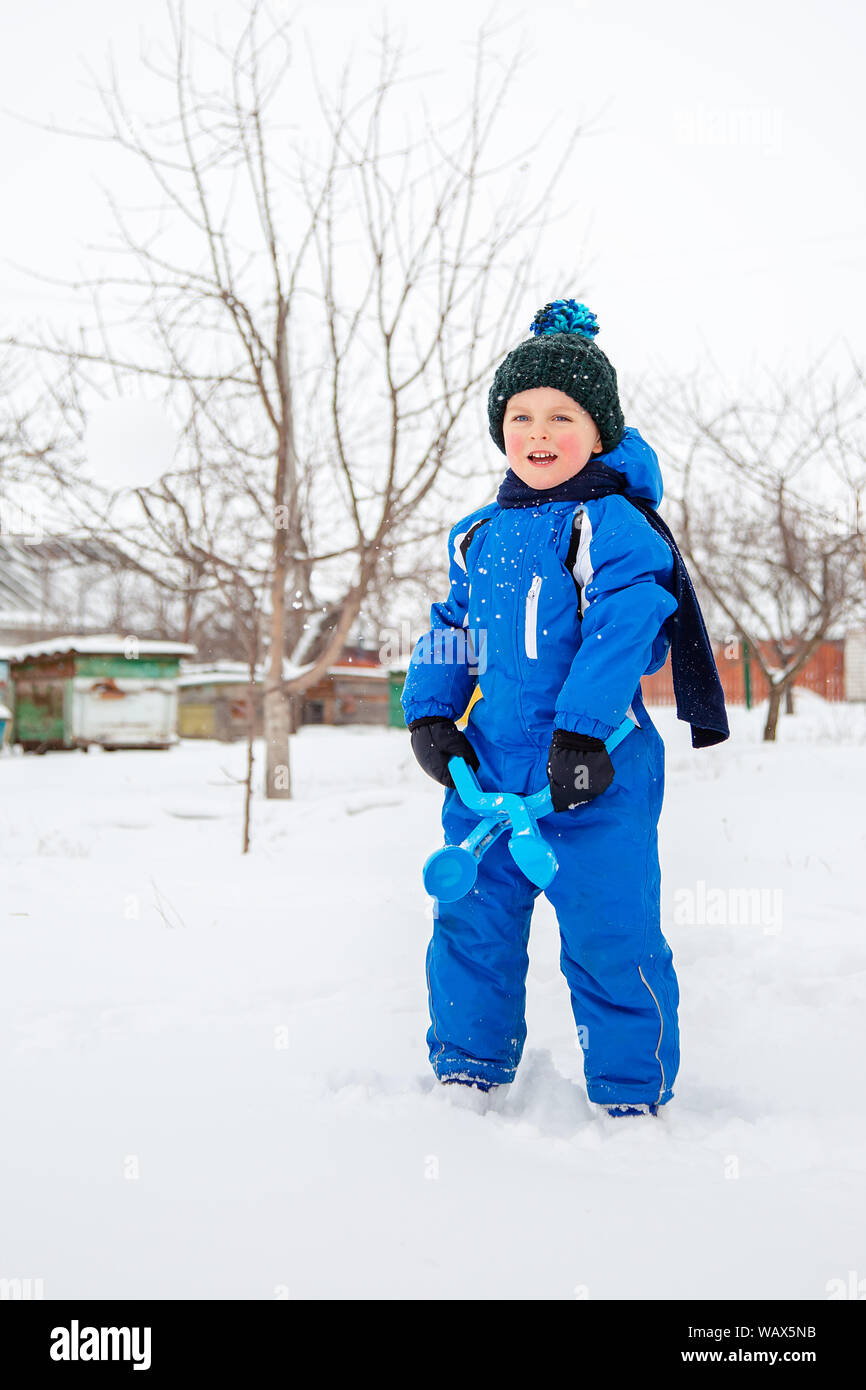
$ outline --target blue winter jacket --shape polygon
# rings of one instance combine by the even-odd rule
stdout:
[[[471,719],[490,740],[503,746],[547,745],[555,727],[605,739],[620,725],[640,690],[640,678],[662,667],[670,645],[665,623],[678,606],[672,590],[673,557],[669,546],[625,496],[614,494],[580,503],[561,501],[503,508],[493,502],[461,518],[449,533],[450,592],[446,601],[431,605],[431,630],[415,643],[401,698],[406,722],[432,714],[460,720],[478,683],[482,697],[472,706]],[[656,508],[664,493],[657,455],[634,428],[627,426],[622,442],[601,460],[625,475],[629,494],[649,499]]]

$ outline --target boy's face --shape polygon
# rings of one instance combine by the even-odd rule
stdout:
[[[565,481],[581,471],[592,455],[603,452],[599,432],[591,416],[569,396],[553,387],[538,387],[514,395],[508,401],[503,423],[503,433],[507,459],[511,468],[523,482],[534,488],[546,489]],[[551,453],[556,457],[536,460],[532,456]]]

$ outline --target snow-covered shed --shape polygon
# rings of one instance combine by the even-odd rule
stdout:
[[[10,668],[9,686],[13,716],[11,741],[22,745],[25,751],[87,747],[93,743],[108,748],[168,748],[177,742],[177,680],[180,658],[196,654],[192,644],[111,634],[59,636],[5,650]]]

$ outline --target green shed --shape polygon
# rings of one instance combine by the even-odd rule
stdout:
[[[404,665],[392,664],[388,669],[389,691],[389,714],[388,723],[390,727],[405,729],[406,724],[400,699],[405,682],[408,666],[408,661]]]
[[[177,743],[177,680],[180,658],[196,654],[192,644],[111,634],[88,636],[61,636],[9,650],[11,707],[13,711],[12,740],[26,751],[44,752],[49,749],[86,748],[93,744],[109,748],[168,748]]]

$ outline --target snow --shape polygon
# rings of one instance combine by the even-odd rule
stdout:
[[[776,746],[761,743],[762,710],[731,709],[732,740],[697,752],[671,709],[652,711],[668,747],[666,800],[661,823],[663,919],[680,977],[682,1062],[673,1100],[657,1118],[607,1119],[588,1106],[551,906],[539,896],[530,946],[527,1049],[515,1084],[504,1095],[436,1085],[427,1061],[424,955],[432,924],[420,866],[440,841],[441,791],[415,765],[405,730],[305,726],[292,742],[293,802],[253,804],[252,853],[240,855],[244,746],[192,741],[168,751],[0,756],[0,854],[4,860],[0,1040],[5,1062],[2,1159],[2,1277],[42,1278],[45,1298],[190,1298],[825,1299],[828,1281],[866,1274],[866,1086],[866,954],[862,904],[866,706],[831,705],[800,692],[796,717],[781,716]],[[673,920],[675,903],[699,886],[781,892],[782,919],[737,926]]]
[[[249,683],[249,665],[225,662],[203,668],[182,670],[176,681],[178,687],[185,688],[200,685]],[[361,663],[343,663],[327,667],[327,675],[349,675],[353,677],[370,677],[374,679],[388,679],[390,668],[382,666],[368,666]],[[283,665],[283,677],[288,680],[301,675],[312,668],[314,662],[299,666],[286,660]],[[260,664],[256,669],[256,683],[264,680],[264,669]]]
[[[220,684],[235,685],[249,683],[249,667],[240,666],[232,670],[219,669],[185,672],[181,672],[174,682],[180,688],[194,687],[201,685],[216,685]],[[256,681],[260,683],[263,678],[260,670],[256,675]]]
[[[80,654],[117,655],[128,655],[131,643],[137,656],[158,655],[195,655],[197,648],[191,644],[160,639],[147,639],[113,633],[84,636],[75,634],[45,639],[15,647],[4,647],[0,653],[6,659],[19,660],[46,655],[59,655],[75,652]]]
[[[355,676],[368,677],[375,679],[389,679],[389,668],[382,666],[366,666],[360,663],[344,663],[328,668],[328,674],[339,674]]]

